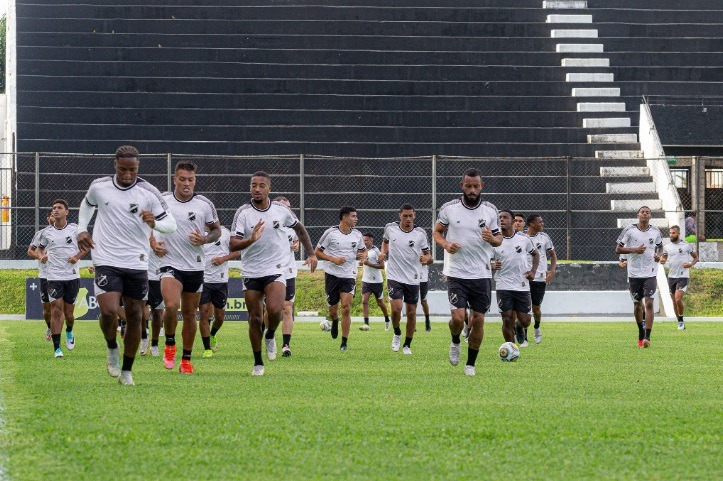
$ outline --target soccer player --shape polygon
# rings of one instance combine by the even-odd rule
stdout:
[[[151,249],[150,251],[148,266],[148,292],[147,307],[150,311],[151,325],[150,352],[153,357],[159,357],[159,351],[158,345],[160,332],[163,321],[163,313],[164,305],[161,291],[160,270],[161,257],[168,252],[163,242],[158,243],[152,233],[149,241]],[[142,337],[140,354],[143,356],[148,353],[147,344]],[[147,333],[147,326],[145,330]]]
[[[219,349],[216,336],[224,322],[226,305],[228,296],[229,268],[228,261],[240,258],[240,252],[230,252],[229,245],[231,234],[229,230],[222,226],[220,238],[212,243],[208,243],[203,246],[205,258],[205,265],[203,283],[203,290],[201,294],[199,309],[200,316],[199,327],[204,348],[203,358],[209,358]],[[212,315],[214,320],[212,327],[209,322]]]
[[[384,262],[379,260],[380,250],[373,244],[374,240],[373,234],[364,232],[363,237],[365,246],[367,250],[366,255],[361,261],[359,265],[363,267],[362,280],[362,306],[364,323],[359,329],[363,331],[369,331],[369,298],[373,295],[385,318],[385,329],[389,330],[390,321],[387,308],[383,298],[383,282],[382,271],[385,267]]]
[[[44,320],[46,324],[45,338],[49,342],[52,338],[52,334],[50,326],[51,318],[51,309],[47,291],[47,285],[46,262],[42,262],[40,254],[38,250],[40,236],[45,228],[36,232],[33,237],[27,251],[28,256],[38,261],[39,294],[41,300]],[[49,226],[53,224],[51,214],[46,219]]]
[[[398,352],[401,340],[401,334],[400,323],[403,304],[406,309],[406,335],[402,350],[404,354],[411,354],[411,344],[416,326],[416,310],[419,297],[419,288],[422,266],[433,262],[430,253],[430,248],[426,232],[421,227],[415,227],[414,222],[416,215],[414,208],[411,204],[405,203],[400,207],[399,216],[399,222],[388,223],[385,227],[381,252],[379,259],[385,261],[389,258],[386,264],[387,278],[387,285],[392,313],[391,318],[394,331],[391,347],[394,352]]]
[[[541,306],[546,290],[546,285],[550,283],[556,272],[557,257],[552,240],[547,233],[543,232],[544,224],[542,217],[538,214],[532,214],[527,217],[527,235],[529,236],[539,255],[539,261],[534,279],[530,283],[530,287],[532,306],[532,311],[534,318],[534,340],[538,345],[542,340],[542,336],[540,326],[542,314],[541,311]],[[527,344],[527,332],[525,328],[523,346],[524,348]],[[550,266],[548,271],[547,264],[548,256],[550,260]]]
[[[433,264],[433,260],[430,255],[430,263],[422,266],[420,284],[420,302],[422,306],[423,312],[425,316],[425,328],[427,332],[431,331],[431,327],[429,306],[427,300],[427,296],[429,288],[429,283],[428,279],[429,275],[429,264]]]
[[[293,212],[281,203],[270,200],[271,180],[269,173],[258,171],[252,175],[250,186],[251,201],[241,206],[235,213],[230,244],[230,251],[242,251],[243,275],[246,302],[249,318],[249,336],[254,356],[254,367],[251,375],[264,375],[264,365],[261,356],[261,347],[264,299],[268,318],[268,326],[264,335],[268,360],[276,359],[277,351],[274,337],[275,331],[281,321],[286,289],[286,277],[289,267],[287,263],[289,247],[288,235],[281,227],[287,227],[293,229],[308,256],[304,264],[309,266],[311,272],[315,272],[317,261],[307,230],[298,220]]]
[[[448,295],[451,312],[450,330],[452,338],[449,353],[450,363],[455,366],[459,363],[460,353],[460,335],[464,326],[465,309],[470,308],[469,323],[471,330],[468,341],[468,354],[465,370],[466,375],[474,376],[476,359],[484,336],[484,315],[489,310],[491,295],[491,260],[493,253],[492,248],[502,244],[502,235],[499,230],[499,215],[495,206],[488,202],[482,201],[481,192],[484,186],[478,169],[468,169],[463,175],[460,184],[463,193],[462,197],[446,203],[440,208],[432,237],[445,251],[443,272],[448,281]]]
[[[321,237],[317,245],[315,253],[319,260],[327,261],[325,269],[325,289],[331,322],[331,337],[335,340],[338,336],[339,314],[339,304],[341,304],[342,341],[339,349],[344,352],[348,351],[347,343],[350,330],[351,320],[350,314],[352,301],[355,293],[358,261],[366,256],[366,249],[361,232],[355,228],[358,221],[357,210],[350,206],[342,206],[339,213],[340,221],[339,225],[326,230]]]
[[[176,229],[175,219],[167,211],[167,207],[158,190],[138,176],[140,152],[132,146],[120,146],[115,153],[115,175],[94,180],[80,205],[78,228],[78,246],[83,249],[91,249],[95,273],[95,292],[101,312],[100,323],[108,349],[107,372],[123,385],[133,385],[132,367],[140,342],[143,311],[148,292],[148,275],[149,239],[151,229],[168,234]],[[121,366],[116,330],[121,297],[124,303],[127,322],[123,359]],[[98,211],[92,238],[87,229],[97,207]]]
[[[516,213],[514,216],[513,227],[514,231],[517,232],[524,232],[525,225],[526,221],[524,215],[520,213]]]
[[[180,307],[183,320],[182,334],[183,350],[179,370],[181,374],[193,374],[194,370],[191,360],[192,350],[197,330],[196,314],[203,289],[205,261],[204,244],[215,243],[220,237],[222,232],[214,204],[204,196],[195,193],[197,167],[193,162],[181,161],[175,165],[174,186],[173,192],[165,192],[162,196],[177,223],[177,228],[173,233],[157,235],[158,242],[163,242],[168,251],[161,259],[160,265],[161,289],[165,308],[164,315],[165,344],[163,364],[166,369],[173,369],[175,365],[176,347],[175,333],[178,322],[178,311]],[[209,231],[207,235],[203,234],[207,226]]]
[[[41,262],[46,263],[47,287],[48,300],[51,306],[51,335],[53,343],[55,358],[63,358],[63,353],[60,347],[60,339],[64,318],[66,325],[66,347],[71,351],[75,346],[75,338],[73,333],[74,319],[74,306],[79,290],[80,274],[77,263],[88,251],[78,248],[77,235],[78,228],[76,224],[66,221],[69,210],[68,202],[63,199],[56,199],[53,203],[52,214],[53,224],[45,228],[40,235],[38,248],[41,256]]]
[[[670,262],[670,269],[668,275],[668,283],[670,292],[673,297],[674,309],[678,322],[678,330],[685,330],[684,315],[684,307],[683,298],[688,286],[690,274],[689,269],[698,262],[698,256],[693,245],[680,238],[680,226],[673,226],[669,228],[670,242],[664,246],[660,263]]]
[[[500,227],[503,237],[502,245],[494,248],[496,292],[498,305],[502,318],[502,330],[505,341],[516,342],[522,346],[526,346],[524,331],[531,323],[531,303],[530,282],[535,276],[540,258],[538,251],[529,237],[523,233],[514,230],[513,225],[514,214],[508,210],[502,210],[499,214]],[[516,321],[512,316],[512,312],[516,312]],[[532,262],[528,262],[531,256]]]
[[[299,251],[299,242],[298,237],[293,229],[286,228],[286,231],[289,242],[289,260],[288,268],[285,272],[286,282],[286,292],[282,316],[282,357],[291,357],[290,341],[293,331],[295,294],[296,292],[295,283],[298,272],[296,261],[295,253]],[[279,196],[273,199],[290,209],[291,207],[290,201],[285,196]]]
[[[661,234],[658,228],[650,224],[651,212],[648,206],[642,206],[637,213],[638,223],[629,226],[624,228],[617,240],[616,253],[627,255],[627,270],[631,297],[634,303],[634,315],[639,330],[638,347],[645,348],[651,346],[650,337],[654,320],[653,305],[653,299],[658,286],[656,278],[658,266],[663,247]]]

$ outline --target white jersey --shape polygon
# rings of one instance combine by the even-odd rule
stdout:
[[[157,221],[167,217],[167,205],[156,188],[139,177],[131,187],[121,187],[115,181],[115,175],[94,180],[85,197],[87,204],[98,209],[92,235],[95,247],[92,251],[92,258],[94,266],[106,266],[147,271],[150,247],[149,240],[151,229],[141,218],[141,210],[151,211]]]
[[[162,258],[157,256],[152,249],[149,254],[148,267],[148,281],[160,281],[160,274],[161,260]]]
[[[205,259],[203,246],[193,246],[189,239],[189,234],[195,230],[205,234],[205,226],[210,226],[217,222],[218,218],[214,204],[203,195],[194,194],[192,198],[186,201],[182,201],[176,198],[173,192],[166,192],[161,195],[168,206],[168,210],[176,220],[177,226],[175,232],[167,234],[159,233],[154,234],[158,242],[164,242],[164,247],[169,251],[161,259],[161,267],[172,267],[177,270],[184,271],[204,271]]]
[[[662,235],[657,227],[650,225],[647,230],[643,231],[639,229],[637,223],[624,228],[617,240],[618,244],[623,247],[633,248],[645,245],[645,251],[641,254],[631,253],[627,254],[627,272],[629,278],[645,278],[656,277],[659,263],[654,260],[654,254],[657,246],[662,245]]]
[[[358,252],[365,250],[365,246],[361,232],[353,227],[348,234],[343,233],[338,226],[329,228],[325,231],[316,246],[326,254],[333,257],[344,257],[346,260],[343,264],[338,266],[332,262],[326,261],[325,272],[340,278],[350,278],[355,279],[357,275],[358,263],[356,256]]]
[[[447,229],[445,237],[448,242],[457,243],[463,247],[453,255],[445,250],[443,275],[456,278],[467,279],[492,278],[492,273],[490,263],[493,253],[493,248],[489,243],[482,240],[481,233],[484,228],[489,228],[493,234],[499,233],[499,215],[497,209],[493,204],[486,202],[480,202],[475,208],[466,207],[461,198],[446,203],[440,208],[437,221]]]
[[[288,271],[285,275],[286,280],[296,278],[298,274],[298,267],[296,263],[296,258],[295,253],[293,250],[293,244],[298,238],[297,233],[292,229],[288,228],[284,230],[286,230],[287,236],[289,243],[289,258]]]
[[[369,266],[365,264],[363,267],[362,281],[369,284],[377,284],[383,282],[382,270]],[[378,265],[379,260],[380,250],[376,246],[372,246],[371,248],[367,250],[367,261]]]
[[[221,236],[215,242],[202,245],[205,260],[204,271],[204,283],[228,283],[229,266],[227,261],[217,266],[212,263],[212,259],[227,256],[230,252],[229,245],[231,234],[228,228],[221,226]]]
[[[67,223],[61,230],[53,225],[47,227],[41,231],[39,242],[39,247],[44,250],[48,258],[46,266],[46,276],[47,280],[62,281],[80,278],[78,263],[72,265],[67,259],[78,254],[79,250],[77,240],[77,224],[73,223]]]
[[[429,244],[426,232],[421,227],[414,227],[409,231],[404,231],[398,222],[386,224],[383,237],[384,242],[388,244],[388,258],[386,264],[387,279],[409,285],[419,285],[421,281],[421,275],[422,265],[419,258],[424,253],[429,252]]]
[[[281,275],[285,276],[289,273],[288,258],[289,245],[288,236],[284,227],[292,228],[298,224],[298,220],[295,214],[286,206],[276,201],[271,201],[268,207],[264,210],[257,209],[252,202],[241,206],[235,213],[231,231],[232,235],[243,238],[250,237],[255,226],[259,221],[263,219],[265,229],[258,240],[242,251],[242,273],[244,278],[259,278],[268,276]]]
[[[676,244],[672,242],[665,245],[663,249],[667,256],[667,262],[669,263],[670,269],[668,275],[669,278],[689,278],[690,276],[689,268],[684,268],[682,263],[692,262],[694,258],[690,255],[694,250],[694,246],[681,238]]]
[[[33,250],[37,250],[40,244],[40,237],[44,230],[45,229],[40,229],[42,230],[37,231],[34,236],[31,242],[30,246]],[[38,277],[41,279],[47,279],[47,273],[46,264],[44,264],[38,260]]]
[[[421,274],[420,283],[427,283],[428,281],[429,265],[423,265],[422,267]]]
[[[539,262],[537,270],[535,274],[535,281],[540,282],[546,282],[547,266],[547,253],[554,250],[554,245],[549,235],[544,232],[539,232],[533,236],[527,234],[538,252],[539,256]]]
[[[503,237],[503,241],[501,245],[494,248],[494,255],[495,259],[499,259],[501,263],[501,269],[495,272],[496,290],[525,291],[530,291],[529,281],[524,274],[531,269],[532,265],[530,259],[536,248],[532,241],[526,234],[519,232],[515,232],[512,237]]]

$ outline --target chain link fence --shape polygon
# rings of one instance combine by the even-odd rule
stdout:
[[[560,259],[606,261],[618,259],[613,247],[622,227],[635,222],[638,208],[646,204],[653,212],[653,221],[667,237],[668,227],[677,224],[683,227],[686,214],[695,211],[698,240],[723,238],[723,158],[691,158],[690,166],[682,161],[668,170],[669,159],[519,158],[477,158],[440,156],[397,158],[353,158],[304,155],[292,156],[202,156],[167,154],[142,156],[140,175],[162,191],[172,189],[173,166],[180,160],[193,161],[199,166],[196,190],[215,202],[222,225],[230,226],[236,209],[249,200],[249,180],[254,171],[265,170],[272,175],[272,196],[285,195],[315,242],[328,227],[338,224],[338,210],[341,205],[353,205],[359,212],[359,230],[373,234],[379,244],[385,223],[396,221],[399,207],[404,203],[412,203],[417,211],[417,224],[431,232],[439,207],[461,195],[461,175],[467,168],[480,169],[485,185],[482,196],[498,208],[524,214],[540,213]],[[0,229],[0,259],[26,259],[27,247],[35,232],[46,224],[46,218],[54,199],[65,198],[71,206],[71,221],[77,220],[77,207],[94,178],[114,174],[112,155],[18,153],[1,155],[0,178],[3,202]],[[442,250],[436,246],[434,256],[442,259]]]

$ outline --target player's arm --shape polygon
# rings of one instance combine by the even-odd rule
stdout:
[[[556,251],[552,248],[548,253],[550,260],[550,267],[546,275],[546,283],[550,283],[553,277],[556,273],[556,266],[557,260]]]
[[[497,247],[501,245],[503,240],[502,232],[493,233],[487,226],[481,234],[483,240],[487,242],[493,247]]]
[[[637,247],[625,247],[624,245],[618,244],[616,247],[616,253],[621,254],[641,254],[645,252],[645,245],[643,244]]]
[[[35,247],[31,244],[28,248],[27,252],[28,256],[34,259],[39,260],[40,258],[37,251],[37,247]]]
[[[217,219],[214,223],[208,224],[209,228],[209,232],[206,236],[197,229],[195,229],[189,233],[189,240],[191,244],[195,246],[199,246],[217,241],[220,237],[222,232],[220,223]]]
[[[308,265],[312,273],[316,270],[318,259],[307,230],[303,224],[298,222],[292,227],[295,231],[299,241],[307,254],[307,257],[305,261],[302,265]]]
[[[663,251],[663,244],[662,242],[658,244],[657,243],[654,253],[653,257],[655,262],[659,262],[661,259],[661,255]]]
[[[377,263],[370,262],[366,256],[361,265],[365,265],[376,269],[384,269],[385,264],[383,259],[382,261],[381,256],[377,256]]]
[[[419,259],[420,259],[420,263],[423,265],[429,265],[433,263],[434,262],[431,256],[431,252],[429,248],[422,250],[422,254]]]
[[[446,226],[442,224],[438,221],[435,225],[432,234],[434,241],[443,248],[443,249],[451,254],[453,254],[460,250],[462,246],[457,243],[448,242],[445,238],[444,233],[445,235]]]
[[[690,268],[697,264],[699,260],[699,256],[698,256],[697,252],[691,250],[690,255],[693,259],[693,261],[684,263],[683,266],[685,268]]]
[[[233,252],[243,250],[247,248],[259,239],[265,230],[264,221],[260,218],[259,220],[253,229],[250,237],[245,238],[237,232],[237,235],[231,236],[229,243],[229,250]],[[235,224],[233,229],[236,229]]]
[[[87,195],[83,199],[79,208],[78,225],[78,230],[77,239],[79,248],[84,248],[89,250],[94,248],[94,243],[92,238],[88,232],[88,226],[94,215],[96,208],[96,206],[89,201]]]
[[[314,252],[314,254],[317,259],[334,263],[336,265],[343,265],[346,259],[343,257],[335,257],[327,254],[321,247],[317,247]]]
[[[529,253],[532,257],[532,265],[531,270],[525,273],[525,277],[529,280],[534,280],[535,274],[539,265],[540,257],[539,253],[536,248],[532,245],[532,249]]]
[[[211,262],[212,262],[213,265],[218,266],[223,264],[231,260],[234,260],[240,258],[242,252],[238,251],[234,251],[224,256],[213,258]]]
[[[661,265],[662,264],[665,264],[668,260],[669,255],[668,254],[667,250],[664,248],[661,256],[659,261]]]
[[[68,257],[68,262],[72,264],[75,264],[81,259],[89,252],[87,249],[81,248],[76,254],[76,255],[69,258]]]

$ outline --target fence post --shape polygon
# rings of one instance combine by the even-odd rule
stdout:
[[[432,233],[434,230],[435,225],[436,205],[437,181],[437,155],[432,155],[432,164],[431,168],[432,174],[431,202],[432,216]],[[436,242],[434,241],[434,237],[432,237],[432,257],[436,262]]]
[[[570,162],[571,158],[569,155],[566,159],[566,253],[567,251],[566,259],[569,261],[571,258],[571,233],[570,229],[571,221],[570,198],[571,181],[570,176]]]
[[[304,154],[300,154],[299,159],[299,208],[300,210],[299,219],[302,225],[305,225],[305,193],[304,174],[304,170],[305,158]],[[302,245],[299,246],[300,260],[305,260],[305,254],[304,249]]]
[[[40,223],[40,161],[40,153],[36,151],[35,156],[35,174],[34,185],[35,191],[34,195],[35,211],[35,232],[39,231]]]
[[[172,155],[171,153],[167,153],[166,165],[167,169],[167,189],[165,189],[169,192],[173,190],[172,183]]]

